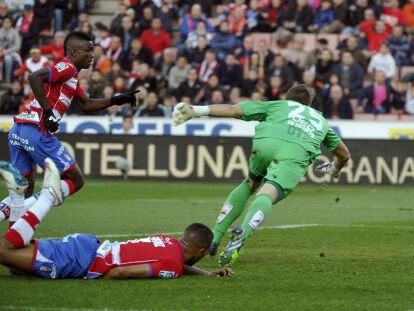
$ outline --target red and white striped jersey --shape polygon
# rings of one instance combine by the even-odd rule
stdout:
[[[45,84],[45,91],[51,107],[56,117],[60,120],[70,105],[73,98],[83,96],[84,92],[82,88],[80,87],[78,79],[78,72],[75,66],[71,60],[64,58],[62,61],[53,66],[48,66],[50,73],[49,82]],[[33,99],[22,113],[21,113],[13,118],[16,123],[26,123],[39,125],[40,131],[44,133],[44,127],[42,115],[43,111],[42,107],[36,99]]]
[[[148,264],[151,269],[151,278],[175,278],[182,275],[184,267],[184,247],[177,239],[163,235],[155,235],[150,237],[134,240],[130,240],[123,242],[111,242],[107,240],[103,242],[99,248],[95,259],[88,269],[88,278],[94,278],[99,277],[105,274],[115,267],[144,264]]]

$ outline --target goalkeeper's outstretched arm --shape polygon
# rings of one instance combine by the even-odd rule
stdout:
[[[218,117],[229,118],[235,118],[239,119],[242,117],[243,113],[242,109],[237,105],[221,105],[199,106],[194,106],[181,102],[175,106],[172,117],[173,117],[173,125],[177,126],[191,119],[204,116]]]
[[[217,105],[203,106],[208,108],[208,116],[214,117],[235,118],[239,119],[242,117],[243,113],[242,109],[237,105],[228,105],[224,104],[226,105]]]

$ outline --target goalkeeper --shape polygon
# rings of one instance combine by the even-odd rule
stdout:
[[[334,162],[321,164],[316,169],[338,179],[341,170],[350,158],[350,154],[346,146],[331,128],[320,112],[310,107],[314,97],[313,90],[304,85],[296,85],[289,89],[284,100],[263,102],[259,101],[247,101],[234,105],[193,106],[180,102],[175,108],[173,114],[173,124],[177,126],[193,118],[204,116],[220,117],[241,119],[245,121],[260,121],[255,129],[255,134],[249,162],[249,176],[230,193],[219,214],[214,230],[214,238],[210,250],[210,255],[215,255],[224,234],[230,226],[242,213],[250,196],[263,184],[258,191],[240,227],[234,227],[231,234],[231,238],[226,248],[219,256],[219,262],[221,266],[231,266],[236,261],[245,240],[249,238],[262,223],[271,210],[273,205],[287,197],[295,188],[306,172],[309,165],[315,162],[320,154],[320,146],[322,142],[334,155]]]

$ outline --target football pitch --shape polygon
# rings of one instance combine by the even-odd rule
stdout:
[[[29,277],[11,277],[5,268],[0,267],[0,310],[55,310],[59,311],[132,310],[405,310],[414,310],[414,191],[412,187],[392,186],[317,186],[301,185],[289,198],[274,207],[272,214],[265,221],[262,228],[246,242],[243,253],[234,267],[235,275],[230,278],[183,277],[175,280],[132,280],[122,281],[100,280],[45,280]],[[164,182],[102,181],[87,180],[84,188],[61,207],[52,210],[37,230],[36,238],[60,237],[70,233],[92,233],[111,240],[124,240],[160,232],[179,233],[192,222],[201,222],[213,226],[219,210],[228,193],[236,184]],[[216,269],[218,259],[207,257],[197,265],[206,269]],[[1,198],[5,196],[6,190],[3,184],[0,189]],[[2,234],[7,229],[4,223],[0,228]]]

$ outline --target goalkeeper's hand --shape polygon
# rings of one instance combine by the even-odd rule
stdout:
[[[195,117],[195,113],[192,106],[187,104],[188,103],[180,102],[174,108],[172,115],[172,120],[173,126],[178,126]]]
[[[188,104],[184,102],[179,102],[174,108],[172,116],[172,120],[173,126],[177,126],[182,124],[191,119],[203,116],[208,116],[209,114],[209,106],[193,106]]]
[[[324,163],[316,167],[316,171],[319,172],[327,174],[332,176],[335,178],[339,178],[339,177],[341,170],[336,168],[334,161],[329,163]]]

